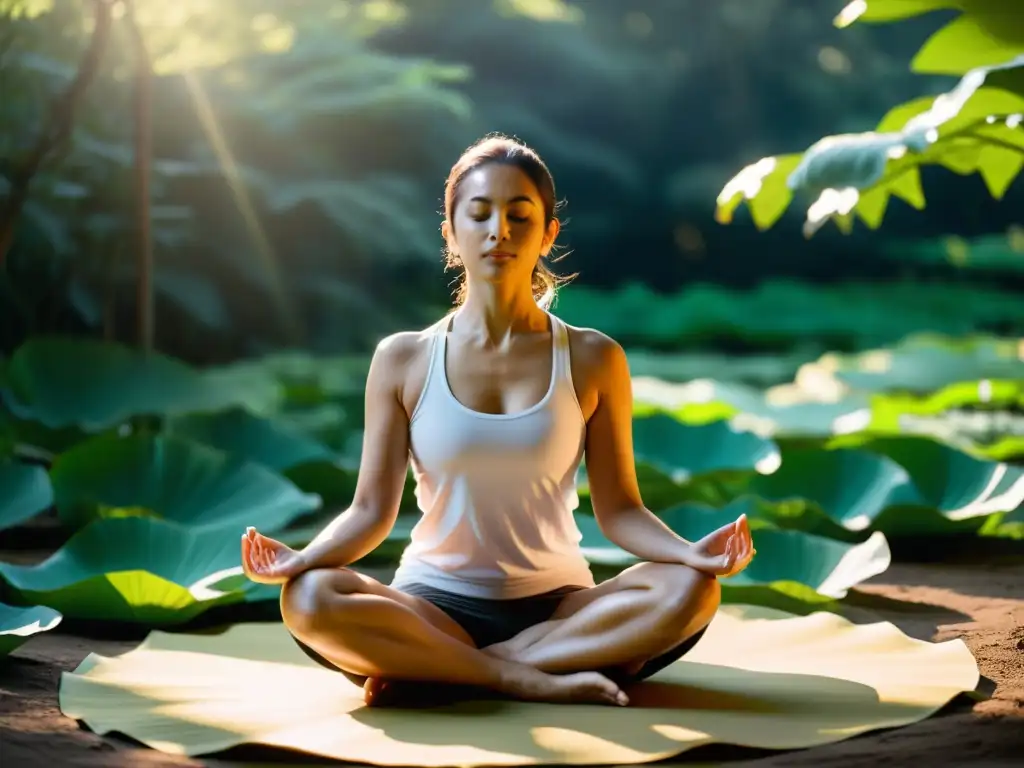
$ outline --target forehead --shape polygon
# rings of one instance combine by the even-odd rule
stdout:
[[[485,198],[497,203],[507,202],[516,198],[526,197],[533,201],[539,201],[539,193],[534,183],[522,170],[515,166],[496,163],[489,163],[473,170],[464,177],[460,185],[460,196],[464,202],[471,202],[475,198]]]

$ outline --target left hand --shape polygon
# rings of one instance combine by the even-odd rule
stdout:
[[[744,570],[756,553],[746,515],[741,515],[738,519],[710,533],[693,544],[691,550],[693,561],[687,564],[710,575],[722,577],[732,576]]]

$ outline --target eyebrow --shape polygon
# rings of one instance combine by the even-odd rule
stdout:
[[[528,196],[524,195],[520,195],[512,198],[508,201],[509,203],[524,202],[535,204],[534,200]],[[478,196],[471,198],[470,202],[479,202],[490,203],[494,202],[490,198],[482,196]]]

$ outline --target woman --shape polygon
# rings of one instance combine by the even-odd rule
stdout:
[[[596,330],[569,327],[547,311],[558,281],[545,264],[559,234],[554,183],[544,163],[529,147],[503,136],[490,136],[470,147],[453,167],[446,186],[444,236],[450,265],[463,270],[456,310],[425,331],[399,333],[383,340],[375,351],[367,379],[363,452],[353,504],[300,552],[249,529],[242,537],[242,561],[247,577],[261,583],[282,583],[281,608],[285,625],[310,656],[362,685],[367,704],[380,704],[386,681],[420,681],[486,688],[520,699],[626,705],[625,684],[647,677],[681,657],[696,643],[719,607],[719,578],[740,572],[754,554],[749,528],[743,517],[693,544],[679,538],[642,505],[632,454],[632,392],[626,357],[620,345]],[[580,550],[573,515],[577,469],[585,453],[594,514],[606,538],[644,561],[597,585]],[[384,541],[395,521],[410,459],[422,515],[390,586],[346,568]]]

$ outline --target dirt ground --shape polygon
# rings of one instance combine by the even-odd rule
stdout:
[[[874,733],[822,748],[790,753],[757,753],[717,747],[690,752],[672,763],[713,762],[741,766],[841,766],[845,768],[888,766],[1019,766],[1024,764],[1024,555],[975,556],[942,563],[898,564],[848,598],[847,616],[856,621],[889,620],[914,637],[938,641],[958,637],[964,639],[978,660],[985,682],[979,699],[965,697],[931,719],[903,729]],[[129,650],[141,639],[86,638],[79,630],[63,628],[33,638],[0,667],[0,764],[5,768],[143,768],[150,766],[185,768],[272,765],[315,765],[324,763],[269,750],[244,750],[216,759],[188,759],[158,753],[122,739],[97,737],[61,714],[56,701],[60,672],[73,669],[92,651],[110,656]]]

